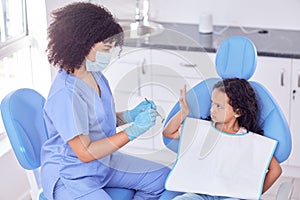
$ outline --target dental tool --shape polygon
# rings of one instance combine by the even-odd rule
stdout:
[[[165,119],[156,109],[156,115],[160,117],[162,121],[160,122],[163,123]],[[151,102],[146,98],[144,99],[148,102]]]

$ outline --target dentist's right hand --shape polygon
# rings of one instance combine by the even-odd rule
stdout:
[[[134,108],[131,110],[127,110],[123,113],[123,117],[124,119],[127,123],[132,122],[134,121],[137,116],[137,115],[146,110],[152,108],[152,109],[156,109],[156,106],[154,102],[152,101],[150,101],[146,100],[148,101],[143,101]]]
[[[130,141],[131,141],[138,137],[144,133],[148,130],[155,124],[156,120],[156,110],[150,108],[138,114],[133,122],[133,124],[126,128],[125,131],[127,134]]]

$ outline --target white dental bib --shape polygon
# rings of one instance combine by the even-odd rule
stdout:
[[[228,134],[221,132],[213,127],[211,122],[192,118],[187,118],[182,129],[181,134],[177,160],[173,168],[168,177],[165,185],[166,189],[175,191],[188,192],[218,196],[234,197],[244,199],[259,199],[261,195],[265,176],[271,159],[276,147],[277,141],[271,139],[251,132],[243,134]]]

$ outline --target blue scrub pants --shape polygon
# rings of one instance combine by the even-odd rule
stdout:
[[[164,184],[167,177],[170,171],[168,167],[146,160],[124,154],[117,152],[112,154],[111,159],[111,170],[108,176],[108,184],[104,187],[115,187],[126,188],[136,190],[133,200],[155,200],[160,197],[164,190]],[[105,200],[111,200],[111,197],[101,188],[78,198],[78,199],[83,200],[94,200],[98,199]],[[61,181],[58,181],[54,189],[54,199],[62,200],[67,200],[72,199],[68,193],[66,188]]]

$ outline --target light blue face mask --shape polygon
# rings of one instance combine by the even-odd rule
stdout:
[[[86,70],[89,71],[102,71],[107,67],[110,62],[111,57],[111,53],[103,52],[96,51],[96,57],[94,62],[90,61],[87,57],[86,60]]]

